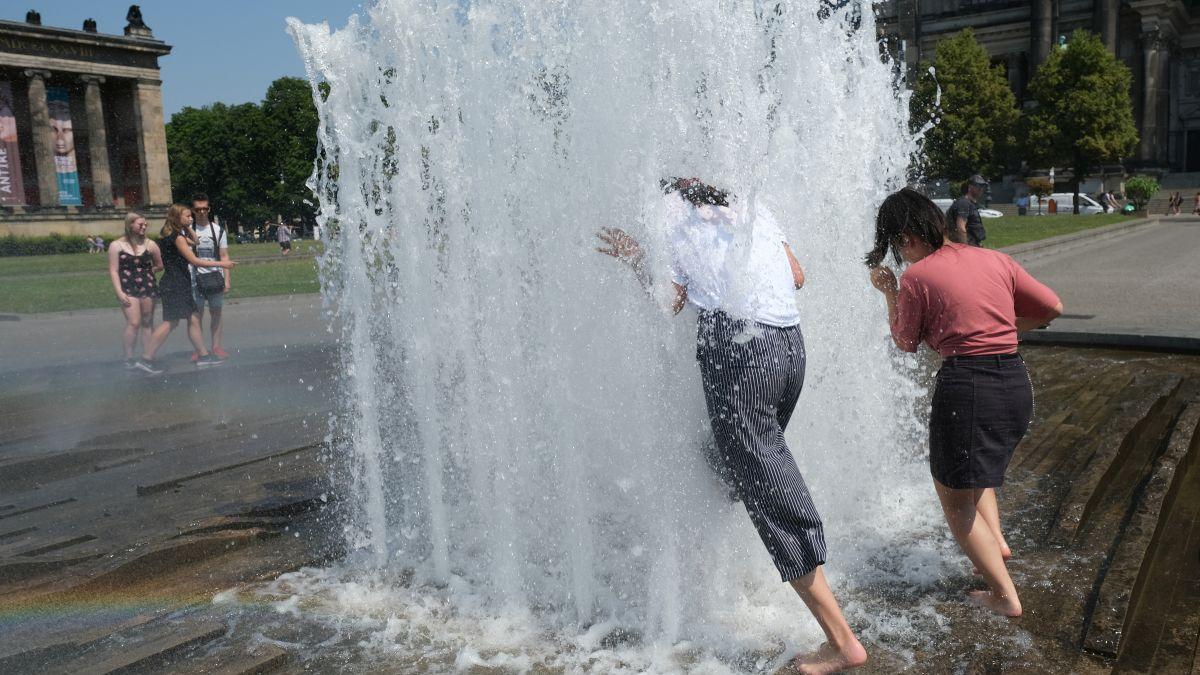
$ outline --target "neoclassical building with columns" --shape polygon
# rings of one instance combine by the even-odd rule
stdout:
[[[1111,52],[1129,66],[1133,77],[1132,98],[1140,141],[1134,156],[1125,161],[1126,168],[1159,173],[1200,171],[1200,2],[1189,0],[888,0],[876,3],[880,31],[894,53],[906,63],[911,73],[921,61],[932,61],[939,41],[969,25],[995,62],[1004,66],[1011,86],[1020,100],[1025,100],[1027,86],[1035,70],[1055,46],[1080,27],[1097,33]]]
[[[136,5],[131,7],[122,34],[100,33],[96,20],[88,19],[77,29],[42,26],[39,13],[30,10],[24,22],[0,20],[0,234],[30,235],[119,233],[128,209],[158,217],[172,200],[158,59],[170,53],[172,47],[155,38]]]

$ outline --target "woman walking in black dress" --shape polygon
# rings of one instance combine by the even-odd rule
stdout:
[[[191,251],[197,240],[191,229],[192,213],[188,207],[180,204],[170,206],[159,244],[162,254],[162,261],[165,271],[158,283],[163,304],[163,321],[154,331],[135,367],[151,374],[161,373],[163,369],[155,363],[155,353],[182,319],[188,320],[188,336],[194,348],[201,355],[195,365],[200,368],[218,365],[223,362],[210,353],[204,345],[192,290],[188,264],[212,267],[230,268],[237,264],[232,261],[202,261]]]

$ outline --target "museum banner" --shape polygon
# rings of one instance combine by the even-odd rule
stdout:
[[[0,80],[0,205],[9,206],[21,205],[25,203],[22,171],[20,161],[15,112],[15,104],[10,81]]]
[[[77,206],[82,204],[81,194],[74,142],[73,127],[70,111],[69,93],[64,87],[47,88],[47,102],[49,109],[50,122],[53,132],[56,176],[59,195],[58,203],[62,205]]]

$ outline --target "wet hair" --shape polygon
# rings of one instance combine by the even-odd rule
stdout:
[[[179,203],[175,203],[169,208],[166,219],[160,233],[164,237],[179,233],[183,230],[182,213],[185,211],[191,212],[191,207]]]
[[[922,240],[934,250],[940,249],[944,243],[946,223],[943,213],[930,199],[913,189],[907,187],[888,196],[879,208],[876,220],[874,248],[865,256],[865,262],[870,268],[879,265],[890,251],[895,262],[899,265],[902,261],[898,245],[903,234]]]
[[[124,219],[124,236],[126,240],[132,244],[136,238],[145,239],[145,235],[138,235],[134,230],[134,225],[136,221],[144,217],[135,212],[129,212]]]
[[[677,191],[681,197],[696,206],[707,205],[728,206],[728,192],[707,184],[694,177],[690,178],[681,178],[673,177],[660,180],[660,186],[666,194]]]

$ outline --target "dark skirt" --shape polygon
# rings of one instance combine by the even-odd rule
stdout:
[[[162,302],[162,321],[169,321],[184,320],[197,310],[190,283],[190,279],[179,278],[179,275],[173,275],[168,272],[161,280],[159,286],[159,292]]]
[[[930,418],[930,466],[932,477],[945,486],[956,489],[1000,487],[1014,450],[1028,429],[1033,409],[1032,387],[1025,364],[1019,354],[1013,354],[946,358],[938,374]]]

